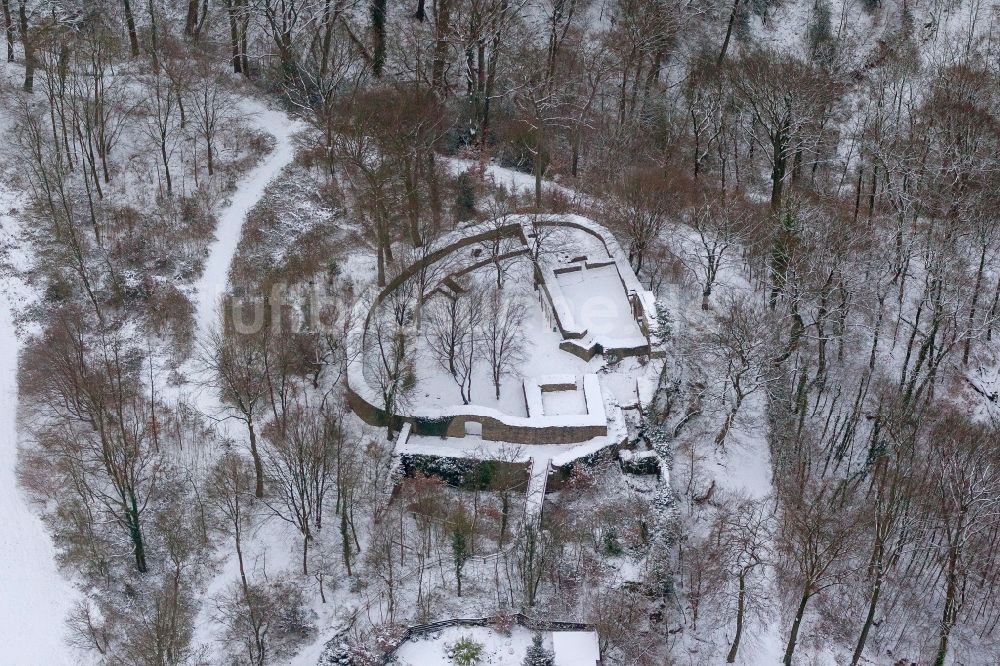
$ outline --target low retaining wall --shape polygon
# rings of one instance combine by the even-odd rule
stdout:
[[[382,664],[393,664],[393,657],[402,645],[414,638],[436,632],[446,628],[458,626],[475,627],[500,627],[515,624],[526,628],[532,631],[547,632],[558,631],[594,631],[592,625],[582,623],[544,620],[535,619],[521,613],[508,616],[492,616],[480,618],[460,618],[443,620],[436,622],[412,626],[406,628],[398,641],[384,655]]]
[[[571,422],[575,417],[562,417],[557,423],[546,424],[545,419],[529,419],[522,417],[510,417],[526,422],[522,424],[512,424],[495,417],[478,414],[453,414],[436,416],[414,415],[395,415],[394,427],[399,428],[404,423],[410,423],[412,434],[426,436],[465,437],[467,423],[477,423],[482,425],[482,439],[489,441],[497,441],[521,444],[571,444],[607,435],[607,424],[578,424]],[[346,392],[347,403],[353,412],[369,425],[384,427],[390,424],[385,411],[373,405],[348,386]],[[537,424],[529,424],[530,420],[538,420]]]

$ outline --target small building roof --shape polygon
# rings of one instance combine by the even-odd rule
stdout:
[[[592,631],[557,631],[552,634],[554,661],[554,666],[600,666],[600,657],[598,635]]]

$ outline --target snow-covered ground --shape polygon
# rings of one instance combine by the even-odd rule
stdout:
[[[29,259],[17,245],[17,222],[11,214],[19,200],[0,182],[0,284],[0,410],[0,643],[3,655],[0,662],[14,666],[60,666],[81,663],[66,641],[66,617],[76,595],[75,590],[57,569],[53,543],[42,522],[29,505],[16,480],[17,456],[17,358],[19,346],[14,320],[15,311],[29,298],[30,291],[12,272],[25,268]]]
[[[550,415],[575,415],[586,414],[586,403],[585,396],[582,390],[578,389],[572,390],[548,391],[542,391],[542,401],[544,413]]]
[[[576,271],[557,274],[557,280],[570,306],[576,322],[586,328],[589,333],[616,338],[641,338],[642,334],[632,314],[630,305],[616,267],[611,265],[594,268],[586,268]]]

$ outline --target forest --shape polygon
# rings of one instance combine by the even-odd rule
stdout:
[[[20,665],[194,666],[563,665],[550,637],[563,625],[596,633],[603,666],[735,664],[968,665],[1000,662],[1000,4],[971,0],[3,0],[0,43],[0,508],[0,662]],[[459,618],[485,618],[474,630],[433,628]]]

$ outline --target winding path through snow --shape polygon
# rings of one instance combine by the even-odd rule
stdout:
[[[220,299],[227,292],[229,270],[241,237],[247,213],[262,197],[266,188],[294,158],[295,148],[292,136],[303,128],[303,124],[290,118],[283,112],[255,106],[254,124],[272,134],[276,140],[276,145],[270,154],[243,178],[232,196],[229,206],[220,212],[214,240],[210,246],[203,273],[196,285],[192,298],[196,307],[195,322],[197,339],[204,340],[217,324]],[[235,560],[230,554],[221,571],[209,584],[204,596],[204,602],[195,623],[193,645],[210,648],[215,639],[215,627],[210,617],[212,606],[210,599],[239,575]],[[216,391],[202,387],[191,391],[188,396],[202,413],[213,419],[220,417],[225,411]],[[217,426],[221,433],[238,440],[243,438],[245,433],[231,421],[219,420]],[[186,366],[191,376],[198,377],[201,371],[193,359],[188,359]],[[244,544],[248,554],[254,546]]]
[[[258,112],[255,124],[272,134],[277,141],[273,151],[243,179],[232,196],[230,205],[221,212],[215,234],[216,238],[209,248],[209,253],[203,273],[195,288],[196,324],[199,336],[209,331],[216,323],[219,300],[227,290],[229,269],[240,239],[247,213],[261,198],[266,187],[294,157],[293,134],[302,129],[302,124],[292,120],[282,111],[268,109]]]
[[[28,296],[27,288],[16,278],[4,272],[0,277],[0,438],[0,643],[2,654],[1,663],[22,666],[71,666],[82,662],[67,643],[65,618],[78,593],[56,568],[54,545],[44,525],[17,484],[17,360],[19,348],[13,317],[20,301]],[[218,301],[227,288],[229,267],[238,244],[246,214],[261,197],[267,185],[295,156],[292,135],[302,127],[282,112],[255,106],[257,114],[253,123],[275,135],[276,145],[273,151],[243,179],[232,196],[230,205],[222,212],[202,277],[196,286],[195,299],[199,335],[211,329],[216,320]],[[9,213],[17,201],[15,194],[0,187],[0,241],[14,249],[6,259],[20,269],[27,258],[18,255],[14,241],[18,237],[16,220]],[[218,402],[210,392],[202,392],[201,402]]]

